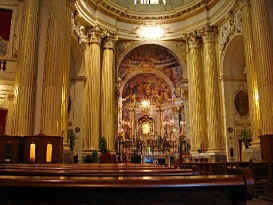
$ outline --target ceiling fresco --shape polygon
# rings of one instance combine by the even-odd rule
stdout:
[[[120,65],[118,73],[120,79],[123,80],[131,73],[147,73],[160,72],[166,76],[172,82],[174,87],[180,86],[183,78],[183,75],[181,66],[174,56],[165,48],[161,46],[155,45],[143,45],[136,48],[130,52],[123,60]]]

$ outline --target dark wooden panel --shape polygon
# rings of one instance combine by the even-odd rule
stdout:
[[[22,137],[14,136],[0,136],[0,163],[17,163],[21,161],[22,159]]]

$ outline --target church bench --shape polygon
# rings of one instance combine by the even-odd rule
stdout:
[[[216,204],[227,205],[246,205],[246,198],[247,196],[246,187],[253,182],[240,175],[225,175],[219,176],[215,175],[205,176],[143,176],[137,177],[133,176],[121,177],[81,177],[77,176],[73,177],[61,176],[18,176],[0,175],[0,204],[11,204],[15,205],[36,204],[50,204],[55,205],[59,204],[76,205],[93,205],[97,204],[104,205],[114,204],[121,205],[125,204],[138,205],[176,205],[180,204],[191,205],[212,205]]]
[[[52,166],[47,166],[43,164],[39,166],[35,165],[36,166],[21,164],[16,165],[0,165],[0,174],[5,175],[5,174],[10,175],[17,175],[32,176],[36,175],[51,176],[185,176],[196,175],[198,174],[190,169],[177,169],[159,168],[155,169],[143,168],[140,167],[137,169],[124,168],[124,167],[112,169],[104,169],[104,167],[93,167],[81,166],[81,165],[69,167],[63,167],[61,164],[58,168],[56,165]]]

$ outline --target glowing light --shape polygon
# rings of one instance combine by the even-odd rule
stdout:
[[[31,143],[33,144],[30,144],[30,158],[29,158],[31,162],[35,162],[35,146],[36,148],[35,144]]]
[[[159,26],[143,26],[145,27],[141,27],[138,31],[138,33],[141,38],[150,39],[160,39],[164,34],[164,30]]]
[[[255,89],[255,98],[258,103],[259,101],[259,94],[257,89]]]
[[[142,128],[143,135],[144,134],[149,134],[150,130],[150,126],[149,123],[143,123]]]
[[[53,162],[52,161],[52,144],[47,144],[46,158],[46,162],[49,163]]]
[[[150,101],[146,100],[143,100],[141,104],[143,108],[148,108],[150,105]]]

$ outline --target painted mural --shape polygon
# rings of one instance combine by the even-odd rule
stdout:
[[[125,99],[124,104],[122,105],[126,105],[130,104],[135,106],[140,103],[144,100],[149,100],[151,105],[156,105],[161,104],[165,102],[168,102],[171,97],[172,97],[170,88],[165,81],[159,78],[154,74],[148,73],[144,73],[146,74],[141,74],[137,75],[130,80],[125,86],[123,90],[122,98]]]
[[[118,71],[120,79],[125,79],[126,75],[131,72],[134,71],[144,72],[150,69],[150,71],[157,70],[161,72],[170,79],[173,83],[175,87],[179,87],[183,78],[183,75],[181,66],[174,56],[166,48],[156,45],[143,45],[136,48],[129,53],[122,61]]]

